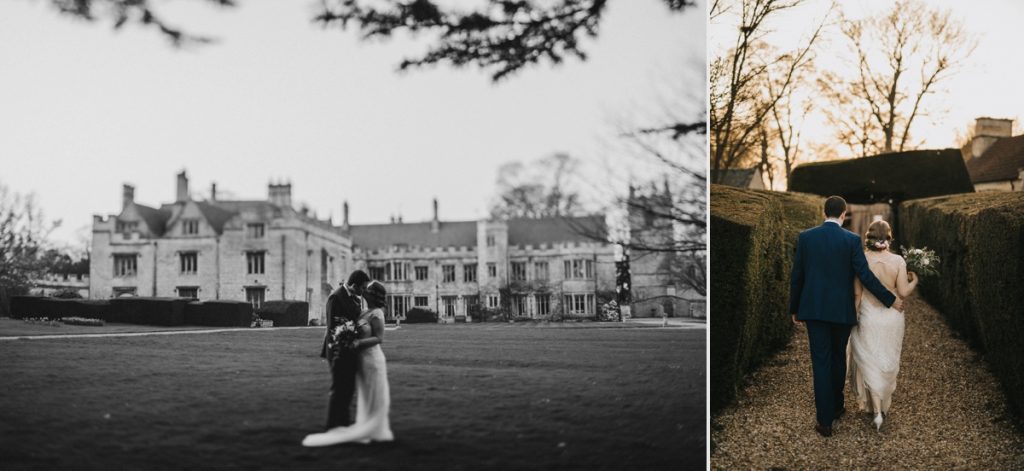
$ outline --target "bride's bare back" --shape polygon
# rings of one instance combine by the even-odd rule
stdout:
[[[916,276],[910,282],[905,260],[900,256],[888,251],[866,251],[865,256],[872,272],[886,288],[895,293],[901,298],[905,298],[911,294],[919,281]],[[855,295],[858,307],[862,298],[864,290],[859,280],[855,278]]]

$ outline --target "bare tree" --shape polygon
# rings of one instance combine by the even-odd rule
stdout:
[[[566,154],[555,154],[527,164],[520,162],[506,163],[499,169],[497,183],[497,196],[491,208],[492,217],[501,219],[512,218],[530,218],[576,216],[583,210],[578,192],[574,187],[574,182],[571,178],[578,170],[579,164],[578,160]]]
[[[770,115],[778,102],[789,94],[801,70],[813,60],[812,52],[825,24],[825,18],[802,44],[792,51],[777,53],[765,39],[769,31],[767,23],[782,12],[801,5],[803,0],[719,0],[712,5],[711,17],[715,19],[724,18],[727,10],[738,9],[735,43],[725,54],[713,58],[709,68],[709,111],[711,163],[713,174],[719,170],[737,167],[745,162],[758,161],[758,146]],[[717,178],[722,178],[720,171]]]
[[[42,256],[48,234],[58,226],[60,222],[48,223],[36,203],[34,195],[24,196],[12,191],[4,184],[0,182],[0,311],[7,316],[7,311],[9,296],[27,293],[32,281],[40,278],[44,272],[46,267]]]
[[[964,59],[974,50],[976,42],[949,10],[930,6],[920,0],[899,0],[884,14],[855,20],[844,17],[841,22],[842,32],[851,46],[856,74],[847,80],[837,73],[830,74],[820,83],[833,108],[827,114],[837,137],[859,155],[904,151],[919,145],[913,139],[913,125],[919,117],[928,115],[925,98],[937,92],[939,85],[958,70]]]

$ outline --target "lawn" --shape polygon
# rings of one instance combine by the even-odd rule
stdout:
[[[0,341],[0,464],[3,469],[420,469],[705,469],[705,329],[549,329],[518,325],[404,325],[401,329],[387,332],[385,345],[392,395],[391,419],[395,443],[306,449],[298,445],[305,434],[322,430],[329,374],[319,355],[321,331],[313,329],[158,336]]]

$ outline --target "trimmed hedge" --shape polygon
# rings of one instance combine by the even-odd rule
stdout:
[[[253,311],[252,306],[249,302],[239,301],[210,300],[201,302],[197,301],[190,302],[186,305],[184,323],[188,325],[228,327],[251,327],[253,319]]]
[[[869,204],[892,201],[898,203],[906,200],[963,193],[972,193],[974,189],[959,149],[925,150],[886,154],[869,157],[808,163],[797,166],[793,171],[789,180],[789,191],[800,192],[825,196],[840,195],[852,204]]]
[[[10,301],[12,318],[47,318],[56,319],[68,317],[77,317],[107,320],[107,314],[110,310],[109,301],[103,300],[64,299],[59,298],[36,296],[13,296]]]
[[[170,326],[179,326],[184,324],[185,318],[185,308],[190,299],[180,298],[134,297],[123,297],[109,300],[110,309],[105,320],[111,322],[145,325]]]
[[[713,412],[719,411],[734,399],[746,376],[770,355],[785,346],[792,335],[793,327],[788,314],[789,280],[797,236],[800,231],[821,224],[823,198],[811,195],[742,189],[712,184],[711,193],[711,314],[711,407]]]
[[[275,327],[288,326],[305,326],[308,324],[309,312],[309,307],[308,303],[304,301],[286,300],[276,300],[274,301],[266,301],[256,312],[259,318],[266,320],[272,320]]]
[[[407,311],[404,323],[438,323],[438,314],[435,312],[430,310],[419,308],[414,308]]]
[[[900,216],[901,233],[896,235],[903,245],[933,249],[941,259],[938,277],[924,279],[919,286],[924,297],[943,314],[952,328],[964,336],[973,347],[982,351],[992,370],[1002,383],[1013,412],[1020,418],[1024,418],[1024,349],[1021,345],[1024,338],[1024,192],[1004,192],[963,195],[908,201],[902,205]]]

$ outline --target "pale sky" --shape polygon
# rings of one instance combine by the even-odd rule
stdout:
[[[1024,87],[1020,84],[1024,73],[1024,62],[1019,48],[1024,44],[1024,29],[1018,24],[1024,16],[1024,2],[1017,0],[978,0],[970,2],[955,0],[927,0],[928,4],[950,9],[977,39],[977,49],[965,62],[959,72],[942,85],[943,92],[929,98],[933,109],[943,109],[947,112],[915,120],[914,135],[925,140],[924,148],[939,148],[956,147],[956,132],[963,134],[975,118],[982,116],[1020,120],[1024,115]],[[820,21],[831,2],[827,0],[808,0],[804,5],[787,12],[771,23],[773,42],[791,48],[799,38],[806,37]],[[832,27],[821,44],[818,55],[820,64],[826,67],[836,67],[840,56],[847,53],[847,39]],[[892,0],[847,0],[839,2],[848,16],[856,18],[887,10]],[[731,45],[735,36],[728,25],[716,21],[709,30],[712,37],[708,47],[713,55]],[[827,141],[830,130],[812,127],[805,128],[805,137]]]
[[[529,68],[499,84],[492,84],[486,71],[440,67],[401,74],[395,71],[400,60],[424,47],[404,36],[388,41],[359,42],[355,31],[325,30],[310,23],[314,2],[252,0],[223,11],[195,1],[159,2],[166,20],[191,32],[217,35],[221,43],[176,51],[157,32],[132,26],[116,33],[104,22],[89,24],[58,15],[47,1],[10,0],[0,3],[0,181],[19,193],[35,192],[48,218],[64,220],[54,239],[73,241],[77,232],[91,225],[92,215],[119,212],[122,182],[136,185],[136,201],[153,206],[174,200],[175,173],[187,168],[193,193],[205,197],[213,180],[221,197],[265,199],[268,179],[290,179],[295,202],[307,202],[322,218],[330,214],[339,222],[342,200],[349,200],[352,223],[383,222],[399,212],[407,222],[430,218],[432,197],[438,197],[442,219],[473,219],[485,216],[499,165],[510,160],[531,160],[564,151],[597,168],[615,156],[608,141],[624,118],[659,106],[665,82],[680,83],[678,71],[704,62],[706,18],[703,7],[672,15],[661,0],[611,1],[597,39],[584,42],[590,60]],[[702,74],[689,74],[680,85],[700,91],[704,86]]]

